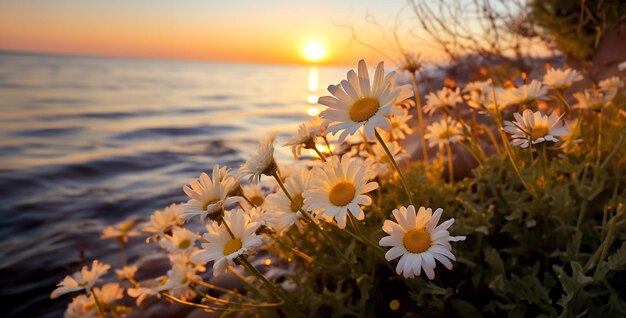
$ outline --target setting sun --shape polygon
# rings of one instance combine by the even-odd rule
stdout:
[[[303,54],[306,59],[312,62],[316,62],[320,61],[325,58],[326,54],[326,51],[323,45],[323,44],[318,41],[311,41],[306,43],[303,50]]]

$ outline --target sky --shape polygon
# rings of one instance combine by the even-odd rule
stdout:
[[[351,41],[351,30],[336,25],[349,25],[354,27],[359,37],[370,44],[381,42],[381,32],[365,21],[368,13],[383,25],[391,24],[397,14],[405,4],[405,0],[312,0],[308,1],[268,0],[263,1],[241,0],[167,0],[0,0],[0,50],[75,54],[83,55],[120,56],[166,59],[186,59],[289,64],[313,63],[302,53],[307,43],[316,42],[323,47],[325,54],[319,64],[353,65],[361,58],[375,58],[377,54],[362,45]]]

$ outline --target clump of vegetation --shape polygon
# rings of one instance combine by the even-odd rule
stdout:
[[[285,145],[291,147],[296,158],[310,150],[308,166],[279,164],[274,158],[274,137],[262,141],[256,154],[243,164],[237,173],[215,164],[211,175],[203,173],[183,188],[190,201],[155,212],[141,229],[169,255],[171,268],[166,275],[137,280],[138,267],[122,263],[117,271],[119,282],[98,285],[111,266],[96,262],[61,281],[52,296],[81,291],[68,307],[67,316],[123,316],[133,309],[120,301],[125,298],[134,298],[138,307],[146,298],[157,298],[210,312],[298,316],[502,316],[626,316],[625,290],[626,258],[624,212],[626,178],[624,84],[618,77],[604,79],[598,86],[573,94],[578,103],[570,105],[567,90],[583,77],[575,71],[550,69],[544,78],[504,89],[488,81],[468,83],[463,89],[446,87],[425,97],[426,102],[406,85],[397,85],[379,63],[371,80],[365,62],[360,60],[357,71],[348,71],[347,80],[329,89],[332,96],[321,97],[319,102],[329,108],[302,126]],[[116,238],[123,248],[129,236],[140,235],[132,221],[106,229],[103,239]],[[401,144],[413,144],[419,139],[437,152],[418,152],[419,160],[410,160]],[[223,274],[242,281],[241,287],[228,289],[209,279]],[[342,156],[333,153],[328,137],[336,133],[345,147]],[[407,123],[414,113],[427,128],[414,133]],[[470,172],[460,170],[464,153],[476,164]],[[253,254],[271,255],[262,266],[254,262]],[[405,67],[410,73],[419,71],[413,67]]]
[[[601,38],[609,28],[611,28],[618,19],[626,15],[626,3],[619,0],[597,1],[574,1],[552,0],[547,1],[535,0],[528,3],[534,24],[538,25],[554,43],[572,66],[585,67],[591,60],[597,48]]]

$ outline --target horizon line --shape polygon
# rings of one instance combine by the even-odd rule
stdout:
[[[0,55],[26,55],[48,57],[65,57],[88,58],[113,59],[138,60],[151,61],[176,62],[194,62],[217,63],[248,64],[252,64],[286,66],[310,66],[327,67],[350,66],[347,64],[319,63],[301,62],[303,63],[285,62],[252,61],[228,60],[195,58],[165,57],[157,57],[130,55],[104,54],[62,52],[30,50],[10,49],[0,48]]]

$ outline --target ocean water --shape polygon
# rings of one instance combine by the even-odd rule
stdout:
[[[258,140],[273,132],[278,132],[277,146],[296,129],[299,123],[308,119],[312,101],[325,91],[324,87],[343,78],[348,68],[217,63],[53,56],[0,53],[0,297],[3,317],[59,317],[70,297],[50,301],[49,294],[60,279],[96,258],[117,265],[119,258],[116,242],[98,240],[104,227],[130,217],[146,220],[154,210],[186,199],[181,187],[189,180],[218,163],[236,167],[255,151]],[[141,239],[131,241],[128,252],[131,261],[149,252]],[[290,149],[278,148],[278,160],[291,160]]]

